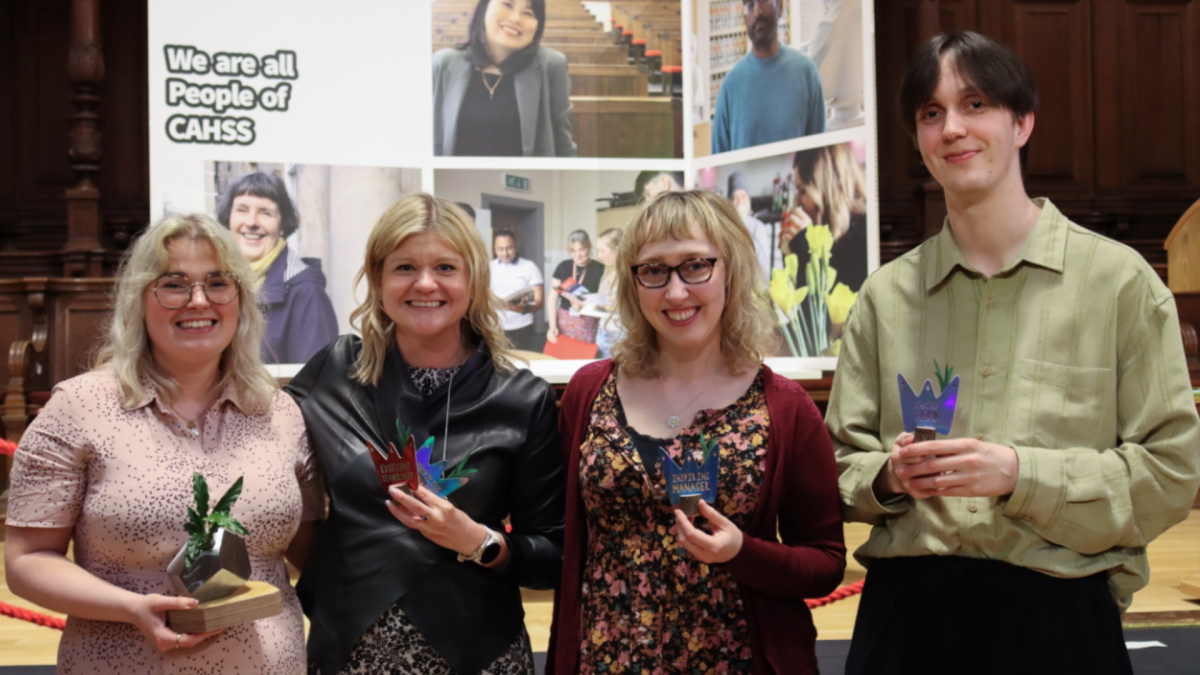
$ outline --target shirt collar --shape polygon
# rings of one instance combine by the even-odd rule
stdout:
[[[1068,220],[1047,198],[1041,197],[1033,200],[1042,210],[1037,222],[1017,256],[997,274],[1003,274],[1014,269],[1022,263],[1033,264],[1062,274],[1064,268]],[[929,291],[943,282],[958,268],[968,272],[975,272],[965,260],[954,239],[947,216],[940,234],[935,236],[931,245],[922,252],[923,273],[925,290]]]
[[[152,379],[147,376],[140,377],[140,383],[144,393],[142,397],[130,410],[135,410],[146,406],[155,401],[159,401],[160,397],[159,389]],[[218,409],[226,400],[242,411],[242,405],[233,381],[229,381],[224,384],[215,404]],[[164,402],[160,402],[160,407],[163,407]]]

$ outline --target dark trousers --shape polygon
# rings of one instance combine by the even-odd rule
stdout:
[[[512,344],[515,349],[538,352],[542,351],[544,340],[538,345],[535,333],[535,328],[536,322],[526,327],[514,330],[506,330],[505,335]]]
[[[950,556],[927,556],[876,561],[870,568],[862,594],[845,671],[846,675],[958,675],[962,674],[1133,675],[1125,645],[1118,608],[1108,589],[1106,573],[1075,579],[1061,579],[999,561]]]

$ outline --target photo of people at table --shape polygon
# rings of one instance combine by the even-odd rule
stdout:
[[[711,120],[710,149],[713,154],[746,148],[864,124],[862,0],[818,0],[799,3],[794,13],[786,0],[701,0],[700,4],[709,4],[709,39],[700,44],[698,68],[708,71],[710,88],[706,119]],[[701,54],[708,52],[706,64]]]
[[[435,171],[435,193],[471,215],[483,241],[490,243],[491,290],[503,307],[500,316],[505,334],[524,358],[605,358],[623,333],[614,309],[616,294],[615,258],[625,227],[642,213],[649,198],[666,190],[682,190],[683,172],[664,171],[582,170],[473,170],[445,169]],[[521,191],[504,187],[512,182],[526,186]]]
[[[568,157],[682,157],[682,119],[671,98],[682,96],[680,0],[657,2],[600,2],[528,0],[436,0],[433,4],[432,71],[434,154],[440,156]]]
[[[868,273],[867,193],[864,143],[848,142],[701,170],[697,175],[697,187],[715,191],[731,201],[754,240],[764,283],[775,303],[791,355],[802,356],[836,355],[838,334]]]

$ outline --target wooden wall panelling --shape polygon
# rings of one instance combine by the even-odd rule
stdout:
[[[51,319],[51,340],[50,371],[51,381],[56,383],[87,371],[90,367],[111,314],[110,296],[113,279],[49,279],[47,298],[49,305],[48,309]]]
[[[1150,4],[1122,1],[1116,17],[1117,49],[1122,55],[1116,76],[1106,83],[1118,87],[1116,94],[1123,132],[1118,146],[1119,188],[1139,197],[1175,196],[1182,190],[1200,194],[1200,126],[1196,123],[1200,110],[1200,66],[1196,41],[1200,36],[1200,11],[1195,0]]]
[[[1092,79],[1091,0],[1061,0],[1056,2],[1016,0],[1004,4],[1009,5],[997,34],[1019,54],[1031,68],[1038,87],[1040,104],[1029,149],[1026,168],[1026,185],[1032,196],[1045,195],[1058,202],[1090,199],[1093,195],[1094,140]]]
[[[0,104],[8,108],[13,123],[0,129],[14,149],[6,161],[12,168],[10,201],[0,206],[0,221],[5,227],[5,249],[60,249],[65,235],[65,211],[62,192],[74,181],[66,154],[65,123],[71,112],[66,78],[69,0],[48,0],[44,2],[5,2],[11,22],[8,27],[13,46],[13,59],[0,64],[9,74],[11,90],[0,92]]]
[[[917,196],[925,171],[910,138],[902,125],[896,105],[901,78],[908,60],[925,35],[934,31],[930,11],[937,8],[924,0],[877,0],[875,4],[876,20],[876,81],[878,114],[881,264],[891,260],[921,241],[923,234],[921,203]]]
[[[6,219],[4,212],[7,206],[12,203],[16,193],[15,185],[16,169],[14,161],[16,142],[13,98],[14,86],[14,70],[11,66],[16,60],[15,32],[13,28],[15,23],[16,3],[10,2],[0,2],[0,157],[7,158],[0,162],[0,227],[4,226]],[[0,237],[0,252],[7,246],[5,240]]]
[[[929,176],[911,138],[902,123],[897,107],[900,84],[908,61],[919,45],[940,32],[976,29],[977,11],[975,0],[903,0],[876,2],[876,55],[880,159],[881,263],[888,262],[921,242],[930,231],[929,222],[940,228],[944,207],[931,206],[926,200],[938,201],[939,195],[926,195],[925,186]]]
[[[63,192],[75,183],[68,157],[68,120],[72,113],[67,65],[70,40],[72,0],[10,0],[0,4],[0,157],[5,158],[0,164],[0,279],[62,274],[61,250],[66,240],[67,210]],[[103,229],[99,240],[110,252],[104,257],[104,273],[111,273],[131,235],[148,221],[148,129],[147,124],[146,3],[103,0],[100,5],[104,58],[109,67],[100,87],[99,129],[105,140],[105,151],[96,183],[104,195],[100,204]]]
[[[101,14],[106,72],[100,87],[101,103],[101,129],[104,139],[104,158],[96,181],[103,197],[101,203],[107,232],[117,249],[126,246],[130,236],[146,225],[154,208],[149,208],[149,141],[148,120],[147,7],[145,2],[123,2],[101,0]],[[156,212],[161,213],[161,204]]]

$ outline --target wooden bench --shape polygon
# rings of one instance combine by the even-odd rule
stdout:
[[[474,12],[475,3],[464,4],[458,3],[435,3],[432,8],[434,20],[445,17],[468,17]],[[547,23],[557,19],[580,20],[595,19],[593,15],[580,5],[577,11],[571,8],[548,6],[546,15]]]
[[[671,99],[656,97],[616,97],[572,96],[572,132],[581,157],[675,158],[675,125]]]
[[[557,30],[548,28],[544,34],[542,43],[611,45],[612,41],[608,35],[598,30]],[[434,28],[433,40],[440,42],[452,41],[456,43],[464,43],[467,39],[467,29],[465,25],[446,28]]]
[[[544,46],[554,49],[564,54],[570,67],[576,64],[627,65],[627,51],[610,43],[601,45],[549,43],[542,42]],[[454,47],[458,43],[450,42],[436,42],[432,44],[433,51]]]
[[[606,97],[618,96],[623,97],[641,97],[648,96],[648,75],[630,66],[611,65],[571,64],[568,69],[571,82],[571,92],[573,96]]]

